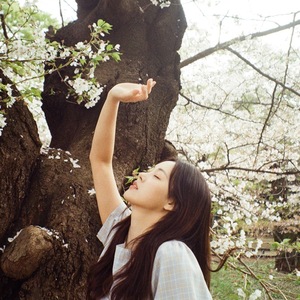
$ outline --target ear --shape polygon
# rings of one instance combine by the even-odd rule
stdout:
[[[163,207],[165,211],[173,211],[174,209],[174,201],[172,199],[168,199],[168,202],[163,206],[165,207]]]

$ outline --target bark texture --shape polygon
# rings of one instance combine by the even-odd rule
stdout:
[[[178,66],[180,58],[177,51],[180,47],[186,24],[182,8],[176,0],[170,8],[164,9],[150,5],[150,1],[119,1],[114,0],[110,1],[91,1],[82,3],[78,1],[79,7],[78,20],[61,29],[54,38],[59,41],[63,40],[67,44],[72,44],[86,39],[89,32],[88,26],[102,18],[113,25],[113,30],[107,38],[113,43],[121,45],[122,58],[121,62],[117,63],[110,61],[99,66],[95,74],[99,82],[106,86],[101,100],[95,108],[88,110],[81,106],[65,101],[67,90],[56,73],[46,78],[43,107],[53,137],[51,146],[71,151],[73,155],[83,159],[87,159],[93,131],[107,92],[116,83],[124,81],[145,82],[149,77],[153,77],[157,82],[150,101],[141,103],[122,105],[119,114],[115,157],[117,161],[116,166],[117,179],[119,183],[125,172],[129,172],[133,165],[146,164],[152,164],[158,160],[164,146],[164,138],[170,114],[176,103],[180,86],[179,80],[180,72]],[[87,7],[94,7],[90,13],[86,13]],[[50,93],[51,88],[56,94]]]
[[[101,225],[96,206],[95,196],[90,192],[93,186],[88,156],[94,129],[108,90],[116,83],[125,81],[144,82],[152,76],[157,82],[149,101],[141,103],[121,105],[118,118],[114,164],[117,183],[121,190],[124,176],[129,174],[138,166],[144,167],[154,163],[165,157],[176,155],[171,145],[164,140],[170,114],[176,103],[180,86],[179,56],[177,51],[180,47],[186,24],[182,8],[179,1],[172,1],[171,8],[161,9],[152,5],[149,0],[116,0],[104,1],[96,0],[78,0],[78,19],[58,31],[54,39],[72,45],[89,37],[89,26],[101,18],[113,25],[113,31],[108,37],[111,42],[121,45],[122,59],[119,63],[110,61],[99,66],[95,75],[98,81],[106,86],[100,101],[94,108],[88,109],[76,104],[74,99],[66,100],[67,90],[57,73],[53,73],[46,77],[42,96],[43,108],[52,136],[51,148],[42,151],[34,121],[26,106],[21,102],[16,102],[12,108],[7,109],[7,124],[0,139],[0,166],[1,170],[0,203],[0,247],[4,249],[0,256],[1,261],[0,280],[0,299],[84,299],[86,278],[90,265],[96,261],[101,251],[101,246],[95,236]],[[12,241],[9,237],[13,237],[21,230],[20,234]],[[65,69],[61,75],[67,74],[71,70]]]
[[[27,107],[23,101],[16,101],[13,106],[9,108],[5,106],[5,102],[0,102],[0,109],[5,111],[6,121],[7,124],[0,137],[0,201],[0,245],[3,245],[5,239],[14,226],[18,218],[22,204],[26,196],[32,173],[39,155],[39,149],[41,145],[39,139],[36,125]],[[3,72],[0,69],[0,79],[4,85],[13,83],[8,78],[4,76]],[[6,100],[7,96],[1,89],[0,94],[0,99]],[[17,98],[21,96],[15,88],[12,95]]]

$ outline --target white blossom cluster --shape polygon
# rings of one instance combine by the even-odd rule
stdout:
[[[171,116],[167,136],[183,156],[201,169],[210,186],[212,193],[214,219],[212,228],[215,233],[211,245],[218,254],[224,254],[227,250],[235,248],[247,256],[256,255],[262,242],[257,241],[255,248],[248,238],[249,231],[262,221],[272,224],[288,217],[289,214],[300,210],[300,196],[299,177],[300,161],[299,143],[300,129],[299,96],[261,75],[229,52],[223,51],[200,60],[182,69],[182,94]],[[297,51],[290,53],[288,62],[290,71],[286,77],[286,60],[281,59],[286,55],[281,49],[275,50],[256,41],[246,41],[234,48],[266,73],[280,82],[288,81],[287,86],[292,87],[299,92],[298,80],[299,74]],[[187,51],[190,57],[193,50],[189,47]]]
[[[171,1],[167,0],[150,0],[152,4],[156,6],[160,6],[162,9],[170,6],[171,5]]]
[[[102,40],[102,37],[110,31],[112,26],[102,20],[98,20],[97,24],[90,25],[91,37],[89,41],[81,42],[72,47],[68,47],[62,44],[55,42],[50,42],[45,38],[46,22],[40,21],[40,17],[35,17],[37,12],[34,5],[23,7],[19,7],[17,3],[13,6],[14,12],[18,15],[18,19],[13,19],[13,15],[9,9],[12,9],[5,2],[2,13],[5,18],[6,22],[10,27],[8,39],[3,37],[0,32],[0,47],[1,57],[0,66],[4,73],[13,83],[22,96],[18,99],[13,95],[11,85],[5,85],[0,83],[1,90],[7,95],[7,99],[0,100],[4,102],[7,109],[13,104],[15,100],[23,100],[27,102],[37,123],[42,142],[46,145],[50,138],[50,133],[45,123],[40,101],[44,77],[47,73],[58,72],[63,68],[69,66],[73,67],[74,71],[74,75],[63,79],[68,88],[69,95],[75,98],[79,104],[83,103],[87,109],[94,106],[100,98],[103,88],[94,77],[94,71],[98,64],[106,61],[112,58],[117,61],[120,60],[119,45],[114,46]],[[0,111],[0,135],[6,123],[5,108]],[[62,62],[59,66],[54,62],[58,57]],[[47,71],[45,71],[44,64],[47,63]]]
[[[6,124],[6,118],[1,112],[0,114],[0,137],[2,135],[2,131],[4,127]]]
[[[103,89],[94,77],[94,73],[97,66],[100,62],[105,62],[112,58],[117,61],[120,59],[119,53],[120,45],[116,45],[114,46],[104,41],[99,39],[113,27],[101,20],[100,19],[97,23],[90,26],[91,30],[91,40],[88,42],[78,42],[72,49],[72,55],[66,57],[72,59],[70,66],[74,67],[74,74],[73,78],[65,77],[64,80],[71,88],[69,94],[74,96],[74,91],[77,96],[77,102],[80,103],[84,101],[86,109],[92,107],[99,101]]]
[[[247,290],[245,293],[244,289],[240,288],[238,288],[237,291],[237,293],[240,298],[240,299],[247,300],[245,299],[250,300],[255,300],[261,298],[262,294],[261,290],[256,289],[254,292],[249,295],[249,297],[247,297]]]
[[[79,164],[79,159],[73,158],[72,157],[70,152],[59,149],[55,149],[48,147],[47,147],[44,145],[41,149],[40,153],[46,155],[48,159],[55,159],[60,160],[64,157],[61,156],[62,152],[61,151],[63,151],[63,153],[67,155],[67,159],[66,157],[63,161],[67,163],[71,163],[73,169],[69,170],[71,171],[69,172],[72,173],[74,168],[75,169],[80,168],[82,167]],[[54,152],[52,151],[53,149],[54,151]],[[55,156],[54,154],[55,152]]]

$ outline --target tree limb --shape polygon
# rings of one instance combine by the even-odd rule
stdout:
[[[285,176],[288,175],[295,175],[300,174],[300,170],[296,169],[297,170],[285,171],[287,172],[272,171],[260,169],[245,168],[241,167],[229,166],[226,163],[226,165],[215,168],[207,169],[201,169],[201,172],[210,173],[216,172],[219,171],[224,171],[235,170],[249,172],[257,173],[261,173],[277,175]]]
[[[0,15],[1,21],[1,25],[3,30],[3,34],[6,40],[10,39],[9,38],[6,30],[5,20],[3,12],[1,12]]]
[[[249,120],[247,119],[242,118],[233,114],[234,113],[227,112],[217,107],[207,106],[197,102],[191,99],[185,95],[181,92],[179,92],[179,95],[184,98],[187,102],[193,104],[202,108],[204,108],[210,110],[218,111],[219,113],[224,114],[230,117],[231,117],[244,121],[249,122]],[[255,121],[251,120],[252,123],[260,123]]]
[[[62,5],[61,0],[59,0],[59,11],[61,19],[62,25],[63,28],[64,26],[64,19],[62,11]]]
[[[229,47],[225,48],[242,60],[248,65],[256,71],[263,76],[279,85],[285,89],[290,91],[300,97],[300,93],[295,90],[294,89],[287,86],[283,83],[274,78],[267,74],[262,71],[254,65],[248,60],[239,53],[231,48]]]
[[[271,119],[272,111],[274,106],[276,93],[277,88],[278,84],[276,83],[274,88],[273,91],[271,101],[271,105],[266,119],[265,120],[263,127],[261,131],[257,146],[256,154],[254,162],[254,166],[255,165],[259,154],[260,148],[261,143],[262,143],[264,132],[266,128],[268,125],[269,120]]]
[[[295,27],[293,27],[292,30],[291,36],[290,38],[289,47],[287,52],[286,65],[284,77],[284,80],[283,81],[285,85],[287,77],[289,67],[290,53],[291,53],[292,45],[293,40],[295,31]],[[294,18],[293,21],[295,21],[296,15],[297,14],[294,14]]]
[[[185,60],[180,63],[179,67],[182,68],[196,61],[214,53],[214,52],[225,49],[234,44],[240,42],[247,40],[249,40],[268,35],[274,33],[294,27],[298,25],[300,25],[300,20],[299,20],[292,22],[285,25],[274,28],[264,31],[254,33],[238,37],[222,43],[219,43],[215,46],[207,49]]]

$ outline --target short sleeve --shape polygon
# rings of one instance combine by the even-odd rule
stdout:
[[[99,231],[97,235],[98,239],[101,241],[105,248],[110,242],[114,234],[111,229],[119,222],[124,219],[132,213],[123,201],[109,216]]]
[[[158,249],[155,258],[152,279],[152,285],[153,295],[155,300],[166,300],[164,299],[181,300],[183,299],[188,300],[211,300],[212,298],[205,281],[203,274],[196,258],[188,246],[182,242],[178,241],[169,241],[162,244]]]

